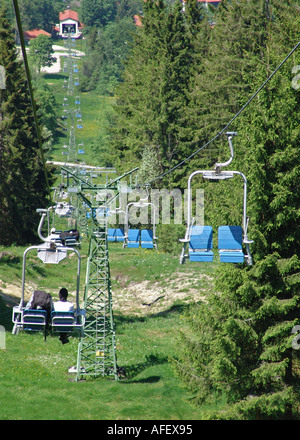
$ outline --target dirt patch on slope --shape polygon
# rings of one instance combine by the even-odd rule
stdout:
[[[161,279],[154,282],[145,280],[141,282],[130,282],[123,279],[119,286],[112,286],[112,295],[113,311],[120,312],[127,315],[145,316],[149,314],[153,314],[165,311],[176,303],[186,304],[205,300],[206,293],[213,289],[213,279],[207,275],[199,274],[195,280],[189,273],[182,273],[178,272],[165,279]],[[21,296],[21,286],[12,284],[4,283],[0,279],[0,295],[2,300],[9,308],[19,304]],[[33,292],[38,287],[27,284],[25,291],[25,303],[29,300]],[[73,292],[70,292],[70,298],[74,297]]]
[[[188,303],[197,302],[205,300],[206,293],[213,288],[213,278],[206,275],[199,275],[196,281],[191,278],[189,274],[180,273],[176,273],[169,278],[163,281],[152,282],[146,281],[136,283],[130,282],[128,286],[121,289],[113,290],[113,310],[132,315],[144,315],[162,312],[168,309],[177,302],[188,304]]]

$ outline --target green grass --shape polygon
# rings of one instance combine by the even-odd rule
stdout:
[[[126,377],[117,382],[104,378],[75,382],[72,375],[68,373],[68,368],[76,364],[78,341],[77,337],[71,337],[69,344],[61,345],[57,337],[49,335],[45,342],[42,333],[32,334],[22,332],[18,335],[12,335],[11,309],[0,300],[0,324],[6,327],[6,350],[0,350],[0,393],[1,397],[0,420],[39,420],[43,419],[66,420],[127,420],[184,420],[201,419],[201,408],[193,408],[190,403],[188,394],[174,374],[170,361],[170,357],[175,357],[178,346],[178,332],[188,330],[185,323],[181,318],[185,304],[175,304],[163,312],[140,317],[116,312],[114,318],[116,328],[117,360],[119,366],[125,369]],[[113,295],[120,288],[119,284],[122,279],[137,283],[143,281],[168,283],[168,278],[179,270],[187,271],[196,282],[197,273],[211,273],[214,269],[209,266],[204,267],[189,265],[179,267],[178,258],[155,251],[136,249],[123,249],[121,244],[111,244],[109,248]],[[27,283],[36,282],[39,288],[47,286],[49,291],[55,295],[59,286],[73,284],[76,271],[76,260],[73,256],[58,265],[40,265],[33,251],[26,273]],[[11,253],[0,259],[0,279],[7,283],[21,284],[22,258],[24,248],[13,247],[5,250]],[[82,297],[87,250],[87,246],[84,242],[81,250],[83,265],[81,295]]]
[[[76,363],[77,339],[72,337],[69,344],[62,346],[56,337],[48,337],[45,343],[41,334],[29,334],[21,333],[17,336],[6,333],[6,350],[0,350],[0,394],[4,403],[0,407],[0,419],[39,420],[43,419],[120,420],[128,419],[145,420],[165,420],[197,419],[201,417],[200,410],[193,409],[189,404],[187,395],[174,375],[168,360],[169,356],[173,356],[175,348],[174,329],[179,328],[180,310],[175,310],[161,316],[142,319],[134,319],[122,316],[116,316],[117,350],[118,364],[125,367],[127,378],[117,382],[107,379],[101,379],[73,382],[67,372],[69,367]]]
[[[73,111],[78,107],[75,103],[75,97],[80,94],[80,108],[82,116],[82,121],[83,129],[77,129],[75,124],[76,145],[84,143],[85,154],[81,156],[79,154],[78,158],[88,164],[103,166],[100,159],[95,156],[91,148],[92,142],[99,136],[100,120],[103,120],[103,113],[107,107],[114,105],[114,98],[105,96],[98,95],[94,93],[81,93],[77,92],[75,87],[73,96],[68,96],[67,89],[63,89],[64,79],[68,79],[66,74],[61,72],[54,74],[45,74],[44,78],[46,82],[51,88],[56,97],[58,121],[57,138],[50,154],[47,159],[58,161],[65,161],[66,157],[62,155],[63,150],[62,146],[69,143],[69,131],[64,129],[64,125],[61,118],[63,114],[63,101],[66,96],[68,99],[69,106]]]

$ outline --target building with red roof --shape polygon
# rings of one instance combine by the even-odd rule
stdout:
[[[41,29],[37,29],[39,28],[32,30],[24,32],[24,37],[26,41],[34,39],[40,35],[45,35],[49,37],[51,37],[51,34]]]
[[[81,22],[79,21],[79,17],[77,12],[72,10],[68,8],[64,11],[59,13],[59,32],[58,32],[61,37],[65,38],[68,36],[68,32],[70,32],[71,33],[73,38],[80,38],[82,34],[81,30],[83,26]]]

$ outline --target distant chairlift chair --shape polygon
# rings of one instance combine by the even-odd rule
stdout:
[[[156,212],[154,203],[147,202],[148,197],[147,199],[142,199],[138,202],[131,202],[127,205],[125,215],[125,232],[123,248],[124,247],[138,248],[141,245],[142,248],[152,249],[157,247],[156,240],[157,240],[155,227],[156,223],[155,218]],[[129,229],[129,208],[131,205],[137,208],[146,208],[151,206],[153,213],[153,230],[145,229],[146,230],[133,229]]]
[[[116,228],[118,229],[115,229],[115,233],[116,241],[119,242],[123,242],[125,240],[124,229],[120,228]]]
[[[139,247],[140,231],[139,229],[130,229],[128,230],[127,247],[130,248],[137,248]]]
[[[115,231],[117,231],[113,228],[108,228],[107,231],[107,241],[114,242],[116,241]]]
[[[154,240],[156,239],[153,236],[153,231],[151,230],[141,230],[141,247],[143,248],[152,249],[157,246]]]

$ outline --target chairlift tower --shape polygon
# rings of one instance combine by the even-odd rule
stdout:
[[[116,348],[115,335],[112,308],[112,299],[107,237],[107,218],[106,214],[107,208],[104,198],[102,200],[98,200],[99,204],[96,209],[92,206],[93,230],[90,237],[86,276],[85,295],[84,308],[86,312],[84,336],[79,342],[77,359],[76,378],[77,382],[83,376],[110,376],[117,380]],[[96,214],[101,212],[100,219]]]
[[[117,380],[116,346],[112,307],[112,298],[107,235],[107,221],[108,201],[106,196],[108,187],[118,192],[118,182],[122,177],[108,181],[106,177],[106,184],[95,184],[87,178],[89,173],[93,176],[97,172],[104,174],[115,172],[114,169],[99,168],[85,165],[68,163],[64,164],[49,162],[54,165],[60,166],[67,183],[67,192],[78,197],[82,202],[82,206],[91,212],[92,227],[89,236],[89,248],[86,273],[84,299],[85,320],[84,335],[79,342],[78,348],[75,380],[78,381],[82,378],[91,377],[107,376]],[[84,170],[84,179],[79,172]]]

